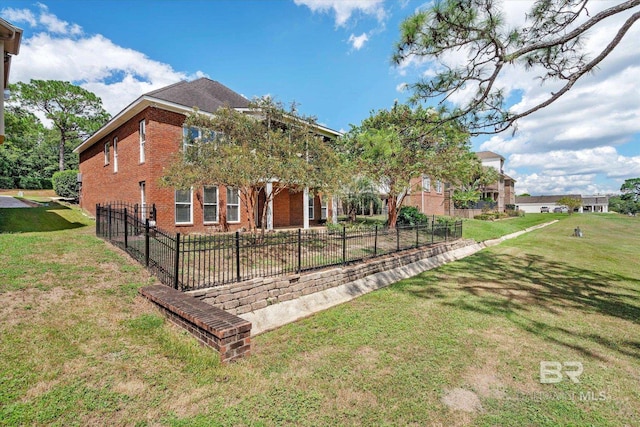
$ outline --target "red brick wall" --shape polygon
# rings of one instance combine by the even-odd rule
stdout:
[[[442,193],[436,193],[436,181],[432,179],[430,191],[422,191],[420,178],[411,179],[411,185],[412,191],[406,198],[403,204],[405,206],[413,206],[426,215],[445,215],[446,213],[444,183],[442,186]]]
[[[80,206],[95,216],[95,204],[118,201],[134,204],[141,204],[140,182],[145,182],[147,205],[155,204],[157,212],[157,226],[166,231],[186,233],[193,232],[209,232],[220,228],[214,224],[204,224],[203,197],[201,188],[193,190],[193,225],[175,225],[175,189],[160,186],[160,180],[164,172],[164,167],[170,163],[181,148],[182,140],[182,126],[185,118],[183,114],[171,112],[153,107],[148,107],[103,139],[80,154],[80,172],[84,175],[80,198]],[[285,190],[276,197],[274,205],[274,227],[303,226],[303,217],[302,192],[294,193]],[[144,119],[146,124],[145,163],[139,163],[139,122]],[[228,224],[230,230],[248,228],[247,214],[244,202],[241,197],[240,222]],[[218,211],[220,220],[226,213],[226,187],[220,186],[218,192]],[[113,137],[118,137],[118,173],[114,172]],[[109,164],[105,165],[104,158],[104,145],[109,142]],[[316,218],[320,216],[320,201],[316,196],[315,206]]]

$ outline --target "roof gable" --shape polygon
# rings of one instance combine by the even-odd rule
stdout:
[[[181,105],[190,108],[196,107],[200,110],[205,112],[214,113],[219,107],[228,106],[232,108],[247,108],[250,102],[244,97],[216,81],[211,80],[207,78],[201,78],[193,81],[184,81],[147,93],[146,96]]]

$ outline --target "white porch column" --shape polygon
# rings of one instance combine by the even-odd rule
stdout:
[[[305,187],[303,191],[303,228],[305,229],[309,229],[309,188]]]
[[[332,212],[331,221],[334,225],[338,223],[338,216],[337,212],[338,208],[337,198],[334,196],[331,197],[331,202]]]
[[[271,197],[273,189],[273,183],[267,181],[265,191],[267,204],[266,215],[266,230],[273,230],[273,201]]]
[[[4,143],[5,135],[4,109],[4,77],[5,79],[4,72],[4,41],[0,39],[0,52],[2,52],[2,59],[3,57],[2,65],[0,65],[0,83],[2,83],[2,86],[0,86],[3,90],[0,96],[0,144]]]

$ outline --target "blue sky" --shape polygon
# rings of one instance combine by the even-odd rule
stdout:
[[[0,17],[24,29],[21,53],[12,60],[11,82],[33,79],[70,80],[98,94],[113,115],[143,93],[181,80],[207,76],[250,98],[269,94],[282,102],[298,102],[303,113],[316,116],[321,124],[343,131],[367,117],[372,110],[391,107],[395,100],[405,101],[409,94],[398,89],[406,82],[413,82],[431,66],[417,61],[397,68],[389,62],[402,20],[428,2],[407,0],[360,0],[114,1],[45,1],[41,2],[2,0]],[[640,72],[640,48],[628,40],[638,40],[638,28],[633,28],[616,54],[582,85],[577,85],[561,104],[521,121],[519,133],[472,140],[474,149],[497,151],[507,159],[505,171],[517,179],[516,193],[547,194],[575,193],[590,194],[616,192],[625,178],[640,176],[640,92],[636,79]],[[515,71],[502,82],[523,105],[546,90],[533,83],[532,77]],[[505,2],[507,18],[517,21],[529,5],[527,1]],[[611,29],[596,28],[590,41],[597,45]],[[599,1],[595,7],[604,8],[608,3]]]

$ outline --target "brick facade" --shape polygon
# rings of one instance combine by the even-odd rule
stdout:
[[[156,223],[159,228],[171,232],[189,233],[194,232],[202,233],[221,230],[221,217],[229,218],[226,212],[227,194],[225,186],[218,186],[218,222],[204,223],[204,201],[202,188],[193,189],[191,208],[193,221],[188,224],[176,224],[175,203],[175,189],[161,187],[160,182],[164,169],[181,149],[185,114],[166,110],[150,105],[113,130],[91,146],[80,152],[80,171],[82,178],[80,193],[80,206],[91,214],[95,216],[95,205],[101,203],[119,201],[135,204],[155,204],[157,214]],[[278,194],[273,203],[274,227],[302,227],[304,219],[303,206],[303,192],[290,192],[286,190]],[[246,206],[241,197],[240,204],[240,222],[228,222],[229,231],[248,227]],[[145,126],[145,135],[144,162],[140,162],[140,138],[139,123],[144,120]],[[314,196],[315,219],[310,221],[310,225],[318,224],[320,216],[320,197]],[[115,170],[116,154],[113,138],[117,138],[117,171]],[[105,144],[108,144],[108,162],[106,162]],[[144,202],[141,190],[144,185]],[[259,221],[261,209],[256,216]]]
[[[444,183],[441,183],[440,187],[440,191],[437,191],[436,184],[436,180],[430,180],[430,188],[423,188],[422,183],[422,178],[415,178],[411,180],[411,191],[406,197],[403,206],[412,206],[417,208],[422,213],[426,215],[444,215],[448,214],[446,207],[447,207],[446,199],[447,192]]]

